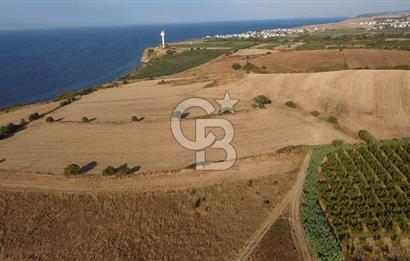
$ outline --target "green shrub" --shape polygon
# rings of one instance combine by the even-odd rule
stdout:
[[[263,70],[259,67],[247,61],[245,65],[243,67],[243,71],[244,69],[247,73],[251,72],[256,73],[263,73]]]
[[[82,116],[81,122],[84,123],[89,123],[90,122],[89,118],[84,116],[83,118]]]
[[[334,116],[329,116],[327,119],[327,121],[331,123],[336,124],[338,123],[338,119]]]
[[[332,141],[332,145],[337,146],[345,144],[344,143],[344,141],[339,139],[336,139]]]
[[[50,123],[54,122],[54,118],[50,116],[46,118],[46,122]]]
[[[235,70],[239,70],[243,67],[238,63],[234,63],[233,65],[232,63],[232,68]]]
[[[64,175],[66,176],[79,175],[81,173],[81,169],[79,165],[75,164],[69,164],[64,170]]]
[[[259,95],[253,98],[253,100],[254,102],[253,107],[264,108],[266,104],[271,104],[272,101],[267,97],[263,95]]]
[[[33,121],[36,120],[40,118],[40,115],[36,112],[32,114],[29,116],[29,121]]]
[[[312,111],[311,114],[312,116],[317,117],[321,114],[317,111]]]
[[[377,141],[374,137],[369,131],[365,130],[360,130],[358,134],[359,138],[365,141],[370,144],[371,143],[373,143]]]
[[[298,105],[294,102],[292,101],[288,101],[287,100],[286,105],[291,108],[296,108],[297,106]]]
[[[16,132],[17,132],[19,128],[25,125],[25,122],[24,124],[16,125],[12,123],[9,123],[9,124],[5,126],[1,126],[0,129],[0,140],[3,139],[4,139],[12,135]]]
[[[102,174],[103,175],[110,176],[115,174],[117,173],[117,169],[111,166],[106,167],[103,171]]]

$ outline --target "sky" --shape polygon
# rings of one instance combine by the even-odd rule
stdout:
[[[403,10],[410,10],[410,0],[318,0],[314,1],[308,0],[235,0],[138,0],[0,0],[0,28],[37,27],[41,28],[60,27],[94,26],[121,25],[135,24],[200,22],[275,19],[298,18],[341,17],[350,17],[366,13]]]

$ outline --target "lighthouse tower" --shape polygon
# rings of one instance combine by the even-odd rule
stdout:
[[[162,48],[165,48],[165,32],[163,29],[160,34],[162,39]]]

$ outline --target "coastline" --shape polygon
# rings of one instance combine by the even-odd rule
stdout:
[[[11,111],[18,109],[18,108],[40,103],[47,103],[55,100],[57,97],[65,95],[76,92],[80,92],[85,90],[94,88],[99,86],[100,85],[105,85],[114,83],[119,81],[131,73],[137,70],[142,66],[143,66],[143,63],[140,63],[139,66],[135,67],[129,71],[115,78],[112,78],[112,80],[102,82],[101,84],[98,84],[86,86],[84,88],[80,88],[75,91],[68,91],[64,92],[64,91],[59,94],[53,96],[53,97],[38,101],[17,103],[16,104],[0,106],[0,112]],[[190,41],[194,39],[202,39],[205,37],[199,37],[197,38],[186,38],[182,40],[179,40],[175,42],[171,42],[171,44],[173,44],[185,41]],[[144,51],[143,49],[140,55],[140,56],[141,57],[134,59],[140,61],[143,55]],[[291,19],[283,19],[283,21],[289,20],[293,20]],[[145,49],[152,48],[152,47],[153,46],[145,48]],[[259,22],[264,22],[266,21],[264,20],[263,20]],[[291,28],[298,28],[296,27],[288,27]],[[332,19],[330,18],[325,18],[328,19]],[[332,18],[335,19],[339,19],[337,18]],[[266,20],[267,23],[269,21],[267,20]],[[239,22],[234,22],[237,23],[241,23]]]

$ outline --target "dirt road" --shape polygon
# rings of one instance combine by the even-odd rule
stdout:
[[[304,182],[301,183],[297,182],[295,185],[297,188],[291,203],[290,210],[290,217],[289,221],[293,240],[303,261],[308,261],[312,260],[308,246],[306,242],[305,237],[302,220],[301,213],[301,197],[302,195]],[[308,160],[303,163],[303,173],[300,173],[303,175],[303,182],[305,180],[308,163],[309,165],[310,154],[306,156]]]
[[[301,165],[298,173],[296,182],[293,187],[288,193],[282,201],[276,206],[268,217],[258,230],[254,232],[248,243],[245,247],[241,252],[237,260],[248,260],[251,255],[259,243],[263,238],[267,232],[275,222],[282,214],[287,208],[291,204],[293,210],[293,206],[297,207],[300,206],[300,198],[302,192],[307,168],[309,163],[310,157],[310,152],[304,160],[303,164]],[[299,229],[295,229],[295,233],[297,241],[297,245],[304,259],[302,260],[311,260],[306,244],[304,240],[303,231],[302,227],[300,222],[296,227]],[[296,214],[292,221],[301,221],[299,216],[299,220]],[[296,212],[300,212],[298,208]],[[294,204],[294,202],[299,202],[299,203]]]

